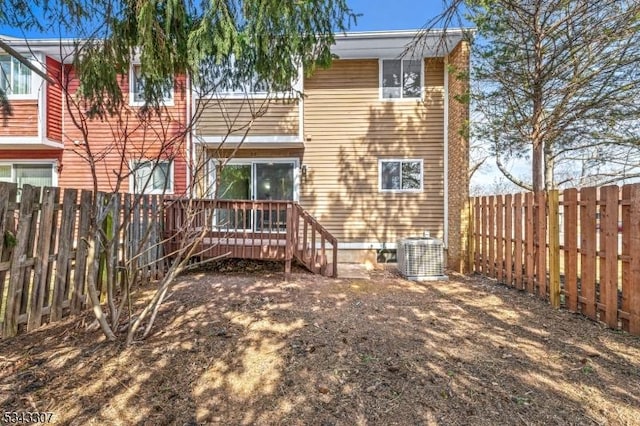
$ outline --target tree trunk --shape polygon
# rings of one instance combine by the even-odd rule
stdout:
[[[89,243],[88,260],[87,287],[94,314],[104,334],[110,341],[114,341],[116,337],[108,323],[100,303],[99,294],[97,287],[97,282],[99,266],[99,257],[97,247],[99,237],[94,228]]]
[[[544,187],[545,191],[549,191],[555,189],[554,172],[554,168],[555,164],[553,156],[552,146],[548,143],[546,143],[544,151]]]

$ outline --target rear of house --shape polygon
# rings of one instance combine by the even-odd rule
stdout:
[[[192,181],[200,183],[201,194],[212,195],[207,189],[218,186],[220,198],[255,200],[295,200],[338,239],[341,261],[378,261],[394,250],[398,239],[427,232],[445,242],[449,268],[460,270],[465,220],[464,207],[468,194],[468,144],[463,132],[468,120],[468,107],[457,100],[468,91],[468,83],[462,76],[468,69],[469,51],[462,32],[449,30],[443,39],[439,33],[426,38],[419,49],[407,50],[417,33],[409,31],[354,33],[337,36],[333,51],[338,57],[330,68],[317,70],[309,77],[299,77],[293,87],[305,95],[294,99],[261,92],[260,85],[252,84],[242,90],[221,92],[205,97],[190,89],[189,79],[176,75],[171,93],[167,94],[164,120],[140,125],[136,115],[140,106],[136,97],[140,82],[135,62],[128,74],[121,77],[120,84],[128,103],[120,120],[91,120],[88,125],[88,142],[94,152],[104,152],[97,163],[98,187],[106,191],[115,189],[118,171],[134,169],[129,178],[120,181],[120,191],[141,192],[136,183],[152,174],[151,185],[144,190],[184,194]],[[14,112],[0,127],[0,180],[41,185],[92,188],[89,164],[83,158],[85,139],[73,120],[73,107],[58,86],[49,83],[11,57],[0,53],[6,84],[11,86],[9,97]],[[31,56],[34,63],[56,80],[69,82],[70,94],[79,85],[58,40],[12,40],[15,49]],[[249,216],[241,228],[261,233],[260,223]],[[159,152],[162,138],[177,136],[171,149]],[[187,130],[192,119],[198,119],[192,133]],[[160,168],[145,167],[158,159]]]
[[[338,239],[341,261],[375,261],[384,259],[385,252],[395,250],[397,239],[426,232],[446,242],[449,268],[461,269],[462,233],[465,218],[464,206],[468,193],[468,144],[463,132],[468,120],[468,107],[458,99],[468,91],[468,82],[462,77],[468,69],[469,51],[461,32],[449,31],[444,41],[436,34],[415,51],[406,51],[416,32],[352,33],[338,37],[333,51],[339,58],[329,67],[297,82],[305,97],[294,100],[272,100],[265,94],[253,93],[250,100],[242,93],[217,94],[216,100],[196,99],[196,108],[204,110],[193,136],[194,150],[208,159],[207,188],[217,187],[221,198],[264,200],[296,200]]]
[[[52,80],[48,81],[0,49],[0,86],[6,92],[12,115],[2,117],[0,125],[0,181],[15,182],[20,187],[25,184],[40,186],[57,186],[92,189],[94,184],[86,148],[88,144],[96,163],[95,169],[98,188],[103,191],[150,192],[185,193],[187,182],[187,170],[185,137],[187,123],[186,110],[188,92],[185,77],[176,76],[172,89],[167,95],[166,108],[161,116],[154,120],[141,121],[137,115],[142,105],[136,97],[140,87],[140,77],[136,71],[139,67],[134,62],[129,73],[121,76],[118,81],[126,102],[118,117],[88,119],[84,130],[82,120],[88,117],[81,104],[74,104],[74,94],[79,85],[72,66],[73,41],[53,39],[14,39],[2,37]],[[136,188],[136,184],[145,180],[150,172],[154,174],[144,189]],[[153,170],[147,165],[157,161],[160,165]],[[167,138],[171,140],[170,148],[161,141]]]

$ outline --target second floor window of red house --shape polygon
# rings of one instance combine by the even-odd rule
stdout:
[[[145,86],[145,79],[142,73],[142,67],[138,63],[132,66],[130,91],[131,93],[131,105],[143,105],[145,102],[144,94]],[[173,102],[174,93],[173,79],[168,79],[163,91],[163,100],[166,105],[171,105]]]
[[[29,68],[13,57],[8,55],[0,55],[0,88],[6,95],[10,96],[31,95],[33,86],[32,77],[32,72]]]

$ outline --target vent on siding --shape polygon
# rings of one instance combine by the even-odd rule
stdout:
[[[403,276],[408,279],[416,281],[448,279],[444,272],[444,251],[443,242],[434,238],[424,237],[409,237],[398,241],[397,248],[397,256],[398,268]]]

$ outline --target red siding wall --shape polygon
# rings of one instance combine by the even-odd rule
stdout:
[[[86,147],[83,143],[82,133],[75,125],[69,112],[65,108],[62,113],[65,145],[62,162],[63,166],[59,179],[59,186],[64,187],[87,188],[91,189],[93,185],[90,165],[83,158],[89,149],[96,160],[96,167],[99,189],[106,191],[118,190],[122,192],[129,192],[129,178],[118,179],[119,175],[124,177],[129,163],[136,160],[174,157],[174,193],[181,194],[186,190],[186,174],[185,141],[177,136],[183,133],[186,119],[186,86],[184,77],[178,77],[175,82],[174,99],[174,106],[167,107],[161,114],[142,123],[137,115],[141,109],[137,107],[126,107],[120,117],[103,120],[95,119],[88,122],[88,143]],[[123,76],[120,84],[128,103],[128,76]],[[176,138],[161,154],[162,140]],[[69,90],[72,94],[77,89],[78,81],[72,78]]]
[[[5,117],[0,116],[0,137],[15,136],[19,137],[32,136],[38,136],[38,101],[34,99],[32,100],[14,100],[10,101],[12,112],[11,116]]]
[[[34,150],[30,149],[22,150],[16,150],[12,149],[10,150],[0,150],[0,160],[56,160],[60,163],[62,160],[62,151],[54,149],[48,150]]]
[[[47,86],[47,104],[46,102],[47,110],[46,118],[47,117],[46,135],[48,139],[58,142],[62,142],[62,93],[59,85],[49,83]],[[52,58],[47,56],[46,61],[47,74],[57,81],[59,81],[61,74],[61,64]]]

